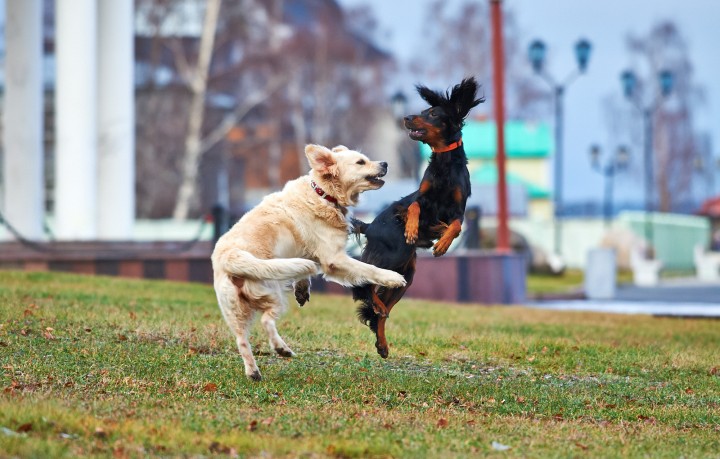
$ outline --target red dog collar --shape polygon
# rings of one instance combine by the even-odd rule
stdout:
[[[453,150],[461,146],[462,144],[462,139],[459,139],[459,140],[450,144],[444,148],[439,149],[435,149],[431,148],[432,152],[437,153],[442,153]]]
[[[312,180],[311,180],[310,184],[314,191],[321,197],[332,203],[337,204],[338,204],[338,200],[334,197],[328,194]]]

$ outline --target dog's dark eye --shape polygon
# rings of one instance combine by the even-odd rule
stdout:
[[[435,112],[431,112],[429,113],[430,117],[434,118],[438,116],[437,115]]]
[[[366,164],[365,160],[361,159],[357,161],[356,164],[360,165],[364,165]]]

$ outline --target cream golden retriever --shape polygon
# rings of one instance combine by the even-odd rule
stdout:
[[[261,322],[269,338],[270,346],[281,356],[289,357],[295,355],[277,332],[275,321],[286,306],[286,292],[291,282],[296,282],[296,296],[301,305],[306,299],[309,277],[322,272],[327,279],[349,286],[371,283],[393,288],[405,286],[405,279],[397,273],[360,262],[348,256],[345,250],[349,229],[346,207],[355,205],[362,192],[380,188],[384,183],[381,177],[386,174],[388,164],[369,160],[365,155],[342,146],[331,149],[318,145],[309,145],[304,149],[311,168],[310,174],[288,182],[282,191],[268,195],[260,204],[247,213],[225,234],[218,240],[211,258],[214,274],[214,287],[223,317],[236,337],[236,343],[244,362],[245,374],[253,380],[260,380],[261,376],[248,341],[248,332],[256,311],[261,314]]]

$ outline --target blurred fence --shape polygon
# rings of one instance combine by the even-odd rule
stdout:
[[[710,227],[709,220],[704,217],[677,214],[651,213],[650,220],[653,230],[653,245],[655,249],[656,258],[662,261],[665,268],[671,269],[686,270],[694,268],[693,251],[696,244],[709,245]],[[619,224],[627,227],[637,235],[644,238],[644,234],[646,221],[644,212],[624,212],[618,218]]]
[[[674,270],[690,270],[694,268],[693,257],[693,249],[696,244],[709,244],[710,223],[705,217],[677,214],[654,213],[650,216],[653,227],[653,240],[657,258],[663,262],[664,268]],[[568,218],[562,220],[563,227],[562,256],[568,267],[585,269],[588,251],[601,246],[603,239],[609,234],[602,218]],[[554,221],[546,219],[512,219],[511,229],[526,238],[530,244],[551,253],[553,246]],[[645,240],[645,211],[629,211],[620,213],[612,223],[612,231],[616,234],[624,230],[630,232],[639,240]],[[495,224],[491,219],[485,219],[483,226]]]

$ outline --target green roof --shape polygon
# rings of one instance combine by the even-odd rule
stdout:
[[[550,192],[545,188],[534,184],[512,173],[507,173],[507,182],[521,185],[527,190],[529,199],[541,199],[550,197]],[[475,170],[471,174],[471,182],[487,185],[488,184],[497,184],[498,174],[495,166],[485,166]]]
[[[549,126],[541,123],[529,123],[518,121],[507,121],[505,125],[505,137],[506,157],[511,158],[546,158],[553,149],[553,141]],[[466,154],[469,159],[487,159],[494,158],[496,153],[496,129],[494,121],[480,121],[468,120],[463,130],[463,141]],[[422,157],[428,158],[432,152],[426,144],[420,143]]]

